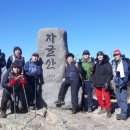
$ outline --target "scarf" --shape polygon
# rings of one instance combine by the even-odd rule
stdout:
[[[117,71],[120,72],[120,78],[124,78],[125,76],[123,64],[122,60],[118,63],[117,68],[116,72]]]

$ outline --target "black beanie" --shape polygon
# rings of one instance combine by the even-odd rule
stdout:
[[[20,47],[16,46],[16,48],[15,46],[13,52],[15,53],[16,50],[19,50],[21,55],[22,53],[22,51]]]
[[[34,56],[39,57],[39,54],[36,52],[35,52],[31,55]]]
[[[68,53],[66,56],[66,60],[69,56],[70,57],[74,58],[74,54],[72,53]]]
[[[88,50],[84,50],[82,55],[90,55],[90,52]]]
[[[14,61],[11,66],[13,67],[22,69],[22,65],[21,61],[17,59],[17,60]]]
[[[101,51],[100,51],[97,53],[97,57],[100,55],[104,56],[104,53]]]

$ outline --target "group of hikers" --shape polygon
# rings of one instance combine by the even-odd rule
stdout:
[[[1,83],[2,87],[4,88],[3,90],[1,102],[1,112],[0,117],[2,118],[6,118],[7,115],[6,114],[7,108],[11,108],[10,109],[12,113],[17,112],[24,113],[28,112],[28,109],[39,109],[42,107],[40,101],[39,102],[41,88],[44,82],[43,77],[42,63],[42,59],[40,58],[38,53],[33,53],[29,61],[25,63],[24,57],[22,55],[22,51],[20,47],[15,47],[13,51],[13,55],[11,55],[8,59],[6,64],[6,62],[4,53],[1,53],[0,62],[0,71],[5,65],[7,69],[7,71],[3,77]]]
[[[110,64],[108,55],[105,54],[101,51],[98,52],[95,59],[90,56],[90,52],[88,50],[84,50],[81,58],[77,64],[74,59],[74,54],[70,53],[66,54],[66,63],[63,81],[60,88],[58,96],[58,100],[55,102],[56,106],[61,106],[65,104],[64,99],[65,101],[65,96],[69,87],[71,88],[72,113],[75,114],[79,111],[78,97],[78,93],[81,85],[83,90],[82,99],[82,108],[89,113],[93,112],[94,101],[93,96],[93,89],[95,92],[100,109],[98,113],[99,115],[105,113],[106,113],[107,118],[110,118],[112,113],[112,103],[110,97],[110,83],[112,79],[114,82],[114,89],[118,105],[121,110],[120,114],[116,115],[117,120],[126,120],[128,117],[127,89],[129,78],[130,67],[129,66],[129,59],[124,57],[118,49],[113,52],[114,59]],[[0,72],[2,67],[6,66],[7,71],[3,77],[1,83],[3,88],[4,88],[2,96],[1,105],[1,112],[0,117],[5,119],[7,109],[10,108],[12,113],[17,111],[24,112],[28,112],[28,109],[38,109],[42,108],[40,100],[40,95],[41,87],[44,83],[42,66],[43,62],[38,53],[33,53],[29,61],[25,63],[24,57],[22,55],[22,51],[20,47],[15,47],[14,50],[13,55],[8,58],[7,63],[6,62],[4,53],[0,52]]]

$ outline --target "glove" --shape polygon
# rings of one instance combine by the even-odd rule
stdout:
[[[108,90],[109,85],[106,83],[104,85],[104,89],[107,90]]]
[[[24,87],[26,82],[25,83],[25,79],[24,78],[20,78],[19,80],[21,85]]]
[[[16,84],[17,80],[15,79],[13,79],[9,81],[9,87],[12,87]]]
[[[115,84],[118,89],[120,89],[125,86],[125,85],[124,81],[120,78],[119,77],[115,77],[114,82],[115,80]]]

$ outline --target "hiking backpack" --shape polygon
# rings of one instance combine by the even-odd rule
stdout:
[[[130,59],[129,58],[125,58],[122,60],[125,60],[127,62],[128,66],[128,72],[129,70],[128,75],[128,81],[130,81]]]

